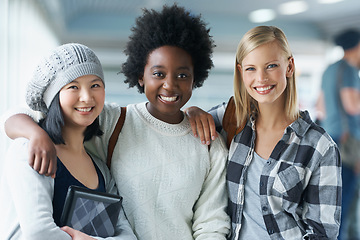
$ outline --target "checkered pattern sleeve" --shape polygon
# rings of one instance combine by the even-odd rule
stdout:
[[[222,126],[222,122],[224,115],[226,109],[227,103],[223,102],[223,103],[212,108],[208,111],[212,116],[214,120],[216,128],[216,131],[220,133],[224,138],[225,140],[226,138],[226,133],[223,129]]]
[[[307,184],[304,193],[304,202],[301,215],[306,227],[306,235],[311,239],[322,237],[328,239],[336,239],[339,231],[341,210],[341,179],[340,154],[335,144],[332,144],[328,147],[321,147],[321,145],[329,142],[322,136],[314,150],[313,159],[317,159],[317,154],[319,160],[313,168],[311,168],[311,172],[309,180],[305,178],[303,181]]]

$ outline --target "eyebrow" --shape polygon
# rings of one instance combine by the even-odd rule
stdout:
[[[92,82],[103,81],[98,77],[97,77],[92,80],[90,81]],[[73,83],[79,83],[76,79],[72,81],[68,84]]]
[[[276,62],[280,62],[280,60],[274,60],[276,59],[269,61],[264,64],[265,65]],[[240,64],[243,66],[255,66],[256,64],[251,63],[249,64]]]
[[[99,81],[103,81],[101,79],[97,77],[98,78],[93,79],[92,82]]]
[[[276,59],[272,60],[266,63],[267,64],[273,63],[276,62],[280,62],[282,60],[274,60]]]
[[[166,68],[164,66],[160,65],[155,65],[153,66],[149,69],[160,68]]]
[[[177,68],[177,70],[189,70],[190,72],[190,68],[185,66],[180,66],[182,67]],[[162,65],[155,65],[153,66],[149,69],[160,68],[167,68]]]

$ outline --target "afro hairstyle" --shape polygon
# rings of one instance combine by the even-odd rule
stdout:
[[[212,36],[209,35],[210,29],[206,27],[206,23],[201,18],[201,16],[194,16],[183,8],[175,4],[171,6],[164,5],[162,11],[143,9],[143,15],[137,18],[135,26],[131,28],[132,33],[130,37],[124,52],[127,56],[126,62],[122,64],[122,68],[121,72],[126,76],[125,82],[131,87],[137,86],[139,92],[144,94],[144,88],[139,85],[138,80],[144,75],[144,69],[148,59],[149,54],[154,50],[160,47],[168,45],[178,47],[186,51],[191,56],[194,66],[194,88],[201,87],[204,81],[208,76],[210,70],[213,66],[212,58],[212,53],[215,46]]]

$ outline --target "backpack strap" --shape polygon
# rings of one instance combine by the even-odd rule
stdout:
[[[126,115],[126,107],[121,107],[121,113],[114,130],[109,140],[108,149],[107,160],[106,164],[110,170],[112,155],[120,133],[124,123]]]
[[[241,126],[237,128],[237,121],[235,113],[236,106],[235,105],[234,97],[232,96],[229,100],[225,111],[222,123],[223,128],[227,133],[227,135],[226,144],[229,150],[230,146],[230,145],[234,136],[241,132],[245,126],[246,123],[241,124]]]

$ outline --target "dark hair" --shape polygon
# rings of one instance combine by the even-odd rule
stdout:
[[[336,36],[334,39],[335,44],[340,46],[345,50],[350,49],[354,47],[359,44],[360,38],[360,33],[358,30],[352,29],[347,29]]]
[[[65,124],[63,114],[60,106],[59,91],[54,98],[52,102],[49,107],[49,111],[44,119],[40,120],[39,125],[41,127],[45,130],[54,143],[55,144],[66,144],[62,136],[62,128]],[[88,141],[94,136],[100,136],[104,133],[100,129],[98,116],[93,123],[87,127],[84,133],[84,141]]]
[[[213,67],[213,63],[211,59],[214,46],[214,42],[209,34],[210,29],[206,28],[206,24],[201,20],[201,16],[194,16],[183,8],[175,4],[170,7],[165,5],[161,12],[144,9],[143,15],[137,18],[135,26],[132,29],[132,34],[124,52],[127,56],[127,61],[123,63],[121,72],[125,75],[126,79],[124,82],[129,84],[129,87],[137,86],[139,92],[144,93],[144,88],[139,85],[138,80],[142,77],[149,54],[154,50],[165,45],[178,47],[186,51],[191,56],[194,66],[194,88],[202,86],[204,81],[208,76],[209,70]]]

